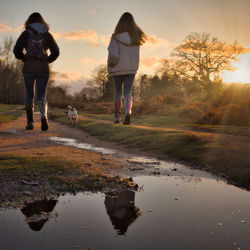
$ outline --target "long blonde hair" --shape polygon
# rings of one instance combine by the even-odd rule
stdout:
[[[127,12],[125,12],[120,18],[114,32],[115,35],[124,32],[128,32],[130,36],[132,43],[132,45],[143,45],[146,41],[146,35],[136,23],[131,13]]]

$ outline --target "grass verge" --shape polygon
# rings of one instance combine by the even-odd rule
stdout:
[[[224,133],[225,134],[246,136],[250,137],[250,126],[245,126],[223,125],[213,125],[199,124],[193,123],[190,119],[173,116],[164,116],[148,115],[139,116],[133,117],[133,124],[138,124],[138,125],[154,127],[166,127],[175,128],[193,131],[210,132],[220,134]],[[84,112],[78,112],[82,114],[87,117],[99,120],[104,120],[113,121],[113,114],[92,114]]]
[[[4,123],[10,122],[14,120],[23,113],[23,110],[20,109],[23,108],[19,105],[12,105],[0,104],[0,125]]]

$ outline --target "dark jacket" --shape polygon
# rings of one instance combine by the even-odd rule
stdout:
[[[22,33],[15,44],[13,52],[14,52],[16,58],[21,60],[24,62],[23,67],[23,73],[45,73],[45,74],[49,73],[49,63],[51,63],[56,60],[59,55],[59,48],[53,37],[48,31],[47,27],[41,23],[36,23],[32,24],[24,31]],[[24,52],[25,49],[27,49],[29,37],[31,32],[30,31],[39,33],[43,34],[44,40],[44,49],[46,50],[46,57],[42,59],[37,60],[37,59],[28,58]],[[47,55],[47,50],[50,50],[50,55]]]

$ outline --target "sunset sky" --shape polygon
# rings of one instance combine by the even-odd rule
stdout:
[[[57,83],[69,85],[71,92],[81,89],[93,70],[97,66],[106,62],[109,39],[122,13],[127,11],[133,14],[137,23],[151,39],[148,43],[141,48],[141,61],[139,72],[153,74],[161,57],[167,57],[176,45],[180,44],[185,37],[192,32],[207,32],[223,41],[231,43],[237,40],[243,47],[250,48],[250,0],[244,0],[130,0],[49,0],[0,0],[0,39],[11,35],[16,39],[23,29],[23,24],[32,12],[40,12],[50,26],[50,30],[56,39],[61,51],[61,55],[53,65],[53,70],[57,72],[56,79]],[[226,73],[222,78],[227,82],[239,82],[250,83],[250,52],[239,56],[240,61],[234,64],[238,69],[232,73]]]

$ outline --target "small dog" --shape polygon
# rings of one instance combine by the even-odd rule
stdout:
[[[69,110],[67,116],[69,121],[70,119],[71,123],[75,123],[74,124],[78,123],[78,114],[76,109],[69,105],[68,108]]]

